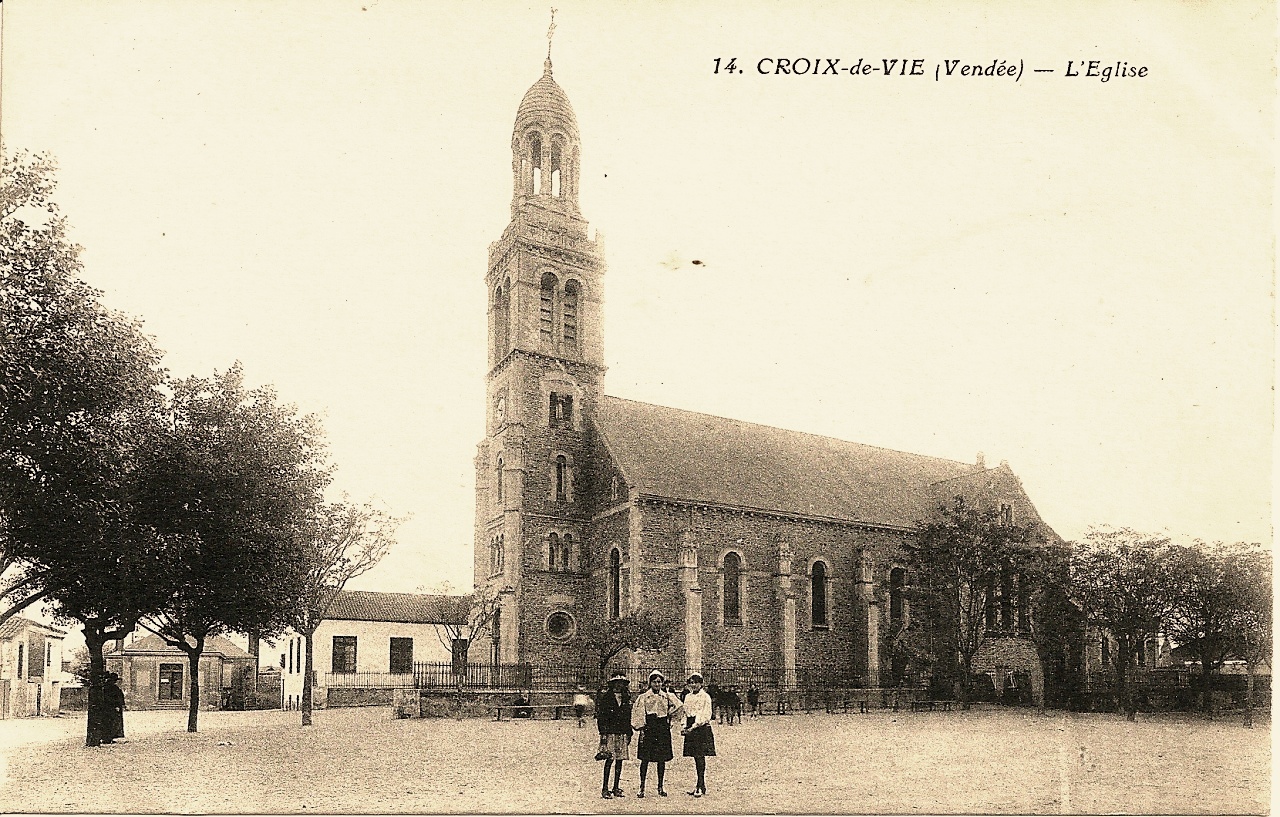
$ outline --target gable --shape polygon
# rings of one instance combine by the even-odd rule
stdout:
[[[931,484],[972,473],[974,465],[606,396],[601,398],[595,418],[596,426],[629,482],[648,496],[896,527],[911,527],[934,512],[936,503]]]

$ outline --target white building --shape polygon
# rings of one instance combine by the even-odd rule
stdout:
[[[329,688],[382,689],[413,686],[414,664],[446,664],[452,661],[452,649],[441,640],[450,633],[443,625],[453,625],[466,638],[467,603],[459,596],[358,591],[343,591],[334,601],[327,616],[314,635],[314,700],[322,706],[328,699]],[[277,645],[282,676],[282,706],[295,709],[301,701],[306,644],[301,636],[291,633]]]
[[[63,681],[62,664],[65,632],[24,617],[15,615],[0,625],[0,718],[21,717],[58,714],[60,706],[60,693]]]

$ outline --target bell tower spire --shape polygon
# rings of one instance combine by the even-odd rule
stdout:
[[[502,598],[495,655],[504,663],[568,646],[545,626],[552,599],[578,598],[589,562],[582,545],[585,532],[584,514],[594,489],[588,484],[593,448],[593,424],[604,373],[601,319],[604,264],[601,249],[579,209],[580,139],[578,124],[567,95],[553,77],[550,50],[555,27],[553,12],[543,73],[525,93],[517,109],[511,138],[513,186],[510,223],[489,250],[487,275],[489,343],[485,437],[477,448],[476,469],[475,584]],[[586,598],[574,601],[569,607],[585,610]]]

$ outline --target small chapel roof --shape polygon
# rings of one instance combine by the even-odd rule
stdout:
[[[694,412],[604,396],[596,413],[598,427],[628,481],[646,495],[805,516],[907,528],[930,515],[937,505],[935,483],[974,472],[974,465]]]

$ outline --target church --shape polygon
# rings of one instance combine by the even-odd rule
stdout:
[[[681,671],[739,667],[766,667],[785,687],[818,670],[857,686],[888,686],[905,681],[906,669],[889,644],[910,626],[908,553],[918,524],[959,495],[1023,523],[1041,520],[1009,466],[958,462],[612,397],[605,394],[603,321],[605,260],[579,208],[581,136],[569,98],[554,78],[549,56],[541,77],[527,90],[517,109],[511,145],[513,189],[510,223],[487,253],[488,345],[485,434],[476,455],[475,587],[500,601],[492,629],[492,661],[500,663],[590,662],[581,631],[586,622],[644,610],[667,620],[675,634],[660,664]],[[1026,672],[1039,699],[1044,675],[1029,637],[1028,612],[1006,598],[975,665],[998,682],[1008,671]]]

